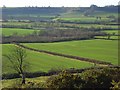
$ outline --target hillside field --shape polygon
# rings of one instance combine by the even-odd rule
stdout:
[[[24,43],[23,45],[33,48],[41,50],[44,50],[54,52],[65,54],[77,56],[88,58],[99,60],[105,61],[107,62],[111,62],[112,64],[116,64],[117,66],[118,60],[118,44],[117,40],[102,40],[98,39],[100,40],[90,40],[74,41],[63,42],[53,43],[28,43],[30,44]]]
[[[120,6],[108,5],[109,6],[100,7],[94,4],[89,7],[80,7],[82,6],[76,7],[53,7],[49,6],[47,7],[43,6],[41,7],[36,6],[14,7],[6,7],[3,4],[2,11],[2,16],[0,28],[0,37],[2,37],[2,41],[0,45],[1,52],[0,52],[2,60],[2,70],[1,74],[2,80],[0,80],[0,84],[2,81],[2,88],[9,89],[15,88],[17,86],[21,90],[21,85],[24,86],[24,85],[31,89],[31,87],[36,86],[33,88],[46,88],[49,83],[52,79],[56,79],[54,83],[52,80],[51,84],[58,84],[58,85],[69,88],[74,86],[84,90],[90,87],[94,90],[101,88],[105,87],[109,87],[109,89],[116,88],[120,88],[119,71],[120,73],[118,59],[119,54],[118,51],[118,41],[120,40],[119,36],[120,36],[119,29],[118,25],[119,25],[119,15],[118,9]],[[22,56],[20,51],[18,51],[13,54],[12,51],[16,47],[26,50],[27,56],[23,62],[21,58]],[[4,56],[11,54],[11,58],[15,56],[15,59],[19,62],[15,62],[15,66]],[[59,71],[63,71],[63,69],[65,73],[61,74],[59,78],[54,77],[52,76],[57,76]],[[24,62],[27,67],[24,71]],[[70,72],[70,75],[67,75],[66,72]],[[80,77],[76,76],[72,78],[75,75],[79,75]],[[101,70],[102,67],[105,70]],[[16,68],[19,71],[15,71]],[[58,88],[60,87],[56,86],[58,90]],[[13,66],[14,68],[10,68]]]
[[[29,71],[32,72],[39,72],[37,71],[48,72],[50,70],[57,70],[61,69],[76,68],[84,68],[93,66],[93,64],[92,63],[80,61],[72,59],[62,57],[50,55],[48,54],[40,53],[28,50],[27,51],[27,57],[26,59],[27,61],[30,65]],[[10,68],[9,67],[10,64],[8,60],[3,56],[3,73],[13,73],[14,71]],[[10,50],[15,46],[12,44],[4,44],[2,45],[3,49],[3,55],[10,53]]]

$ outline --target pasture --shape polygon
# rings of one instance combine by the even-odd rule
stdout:
[[[99,11],[94,11],[96,12],[92,13],[92,15],[97,16],[105,17],[112,16],[118,17],[118,13],[111,12]]]
[[[12,28],[2,28],[2,34],[5,36],[18,35],[22,36],[31,34],[35,31],[40,31],[40,30],[26,29]]]
[[[75,21],[86,22],[90,22],[103,21],[109,21],[110,19],[109,18],[105,18],[105,17],[100,20],[97,20],[96,17],[86,17],[74,18],[68,18],[64,17],[66,18],[60,18],[60,20],[67,21]]]
[[[107,65],[95,63],[94,60],[95,60],[112,63],[114,65],[118,65],[118,34],[119,29],[117,25],[118,25],[118,14],[116,13],[117,9],[113,10],[117,7],[112,6],[106,8],[106,7],[94,7],[96,6],[88,7],[48,7],[36,7],[32,7],[10,8],[6,7],[5,9],[3,6],[3,18],[1,34],[3,35],[3,41],[0,45],[3,48],[0,48],[2,52],[0,52],[2,60],[2,74],[8,75],[8,78],[11,77],[9,74],[13,75],[18,72],[9,67],[13,65],[10,62],[4,55],[9,54],[11,54],[11,50],[15,47],[22,45],[27,47],[23,49],[25,49],[27,54],[26,61],[28,65],[28,67],[25,71],[32,73],[32,74],[34,78],[26,78],[26,85],[31,82],[35,82],[35,84],[39,83],[45,89],[44,84],[49,77],[50,76],[45,76],[37,77],[35,73],[47,72],[68,69],[82,69],[90,67],[106,67]],[[17,85],[19,81],[20,83],[21,78],[12,79],[8,79],[4,76],[2,76],[6,79],[0,81],[0,84],[2,81],[3,87],[10,88]],[[39,43],[37,42],[48,40],[48,42],[50,42],[54,39],[59,39],[59,37],[62,42],[43,43]],[[106,80],[103,78],[105,74],[101,75],[98,79],[93,78],[102,84],[104,84],[104,82],[101,83],[102,79],[103,81],[109,80],[109,76]],[[40,50],[49,51],[49,53],[41,52],[38,51]],[[18,40],[20,44],[16,45],[12,43],[14,42],[18,42]],[[33,43],[31,43],[33,38],[36,41]],[[92,58],[94,63],[88,62],[88,61],[92,60]],[[95,81],[95,85],[98,86],[96,85],[100,84]],[[80,35],[82,38],[82,34],[84,36],[81,41]],[[87,74],[89,77],[89,73],[86,73],[85,76],[86,77]],[[88,36],[92,36],[88,38],[83,38]],[[22,38],[27,35],[27,38]],[[65,55],[70,57],[69,58],[65,57]],[[78,30],[82,30],[79,33]],[[73,58],[71,57],[75,58],[77,59],[71,59]],[[87,61],[82,61],[82,60],[86,60]],[[79,81],[76,82],[79,84]],[[111,35],[110,37],[109,39],[109,35]],[[32,49],[36,49],[36,51],[34,50]],[[90,82],[90,86],[92,85]],[[57,31],[60,30],[62,31]],[[87,60],[85,59],[88,58]],[[90,76],[92,75],[91,73]],[[106,73],[105,76],[107,75]],[[85,83],[87,82],[86,80]]]
[[[118,63],[118,44],[117,40],[111,41],[113,40],[102,40],[98,39],[100,40],[89,40],[73,41],[64,42],[50,43],[28,43],[30,44],[25,43],[22,45],[26,45],[25,46],[41,50],[44,50],[54,52],[65,54],[77,56],[88,58],[99,60],[105,61],[107,62],[111,62],[113,64],[117,65]]]
[[[104,29],[109,28],[114,29],[118,29],[118,26],[112,25],[106,25],[94,24],[78,24],[79,27],[88,28],[100,28],[104,30]],[[76,26],[77,26],[77,25],[76,24]],[[106,29],[106,31],[107,31],[107,30]]]
[[[80,61],[72,59],[62,57],[58,56],[51,55],[43,53],[33,52],[35,51],[26,50],[27,52],[27,56],[26,61],[31,64],[30,65],[29,71],[32,72],[39,72],[37,71],[48,72],[50,70],[54,70],[74,68],[84,68],[93,66],[93,64],[92,63]],[[10,60],[8,60],[3,56],[2,61],[3,59],[3,73],[11,73],[16,72],[12,70],[9,66],[11,65],[9,61]],[[11,52],[9,51],[14,47],[16,47],[12,44],[4,44],[2,45],[3,49],[3,55],[7,54]]]

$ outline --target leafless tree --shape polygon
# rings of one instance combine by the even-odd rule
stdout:
[[[3,55],[10,61],[11,65],[9,66],[14,70],[21,75],[22,79],[22,83],[20,84],[25,84],[25,70],[26,70],[28,66],[28,62],[26,62],[26,60],[27,54],[25,49],[19,47],[15,47],[11,49],[13,50],[10,51],[10,54]]]

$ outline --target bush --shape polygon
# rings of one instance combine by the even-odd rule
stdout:
[[[75,88],[76,90],[76,88],[81,90],[85,90],[89,88],[89,90],[99,90],[97,89],[108,90],[110,89],[115,90],[119,90],[120,88],[120,68],[118,67],[114,68],[116,67],[112,67],[110,68],[99,68],[87,69],[81,73],[80,74],[76,74],[70,73],[72,71],[63,71],[61,72],[57,75],[50,76],[47,81],[43,82],[37,80],[37,82],[33,81],[26,81],[28,82],[24,85],[21,85],[20,81],[19,80],[21,79],[16,79],[19,81],[14,82],[12,86],[14,88],[41,88],[58,89],[65,88],[73,90]],[[52,75],[54,71],[52,71],[48,74]],[[37,74],[31,74],[33,75],[37,75],[40,73],[35,73]]]
[[[48,88],[58,88],[56,89],[65,88],[78,88],[84,90],[84,89],[88,89],[88,88],[92,90],[103,89],[107,89],[109,90],[110,88],[119,88],[120,83],[112,83],[113,79],[115,82],[119,82],[120,81],[120,77],[119,72],[120,74],[120,69],[118,68],[104,68],[102,69],[92,69],[84,71],[81,74],[77,75],[79,74],[74,74],[76,75],[66,72],[68,71],[63,71],[59,74],[55,76],[51,76],[47,81],[47,83],[46,83]],[[115,89],[117,90],[119,89]]]
[[[42,80],[37,81],[31,80],[26,80],[26,83],[25,84],[21,84],[22,79],[20,78],[21,79],[16,79],[11,82],[10,86],[2,88],[2,90],[30,90],[28,89],[32,90],[36,89],[34,90],[40,90],[41,88],[45,88],[44,84],[45,83],[40,81]]]
[[[110,83],[112,80],[112,78],[108,75],[106,73],[102,73],[101,70],[90,70],[86,71],[81,74],[81,78],[86,82],[84,83],[82,88],[89,88],[93,89],[100,88],[104,88],[108,89],[111,85],[111,83]]]
[[[20,78],[20,75],[17,73],[13,73],[9,74],[2,74],[2,79],[11,79],[16,78]]]
[[[47,83],[46,83],[48,88],[58,88],[56,89],[65,88],[81,88],[81,84],[82,86],[81,82],[82,84],[83,82],[80,77],[79,75],[74,75],[70,73],[69,73],[66,71],[62,71],[61,73],[56,76],[54,76],[50,77],[47,81]]]
[[[119,76],[120,70],[119,68],[106,68],[102,69],[98,69],[88,70],[82,73],[81,76],[81,77],[85,82],[82,88],[87,88],[85,87],[93,89],[100,88],[111,89],[109,88],[113,85],[111,84],[112,80],[118,81],[119,79],[120,81],[120,74]]]
[[[113,90],[119,90],[120,88],[120,80],[119,82],[115,82],[113,79],[112,84],[113,86],[110,88]]]

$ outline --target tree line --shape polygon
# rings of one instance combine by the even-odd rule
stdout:
[[[40,42],[52,42],[63,41],[78,40],[82,40],[91,39],[95,37],[93,36],[100,35],[105,35],[105,33],[97,31],[83,30],[85,29],[81,30],[83,29],[79,30],[81,29],[69,29],[65,30],[61,29],[56,29],[52,30],[43,30],[39,32],[35,32],[32,34],[31,34],[24,36],[19,36],[15,35],[11,36],[2,36],[2,43],[6,43],[19,42],[17,43],[24,42],[28,43],[37,42],[35,43]]]

